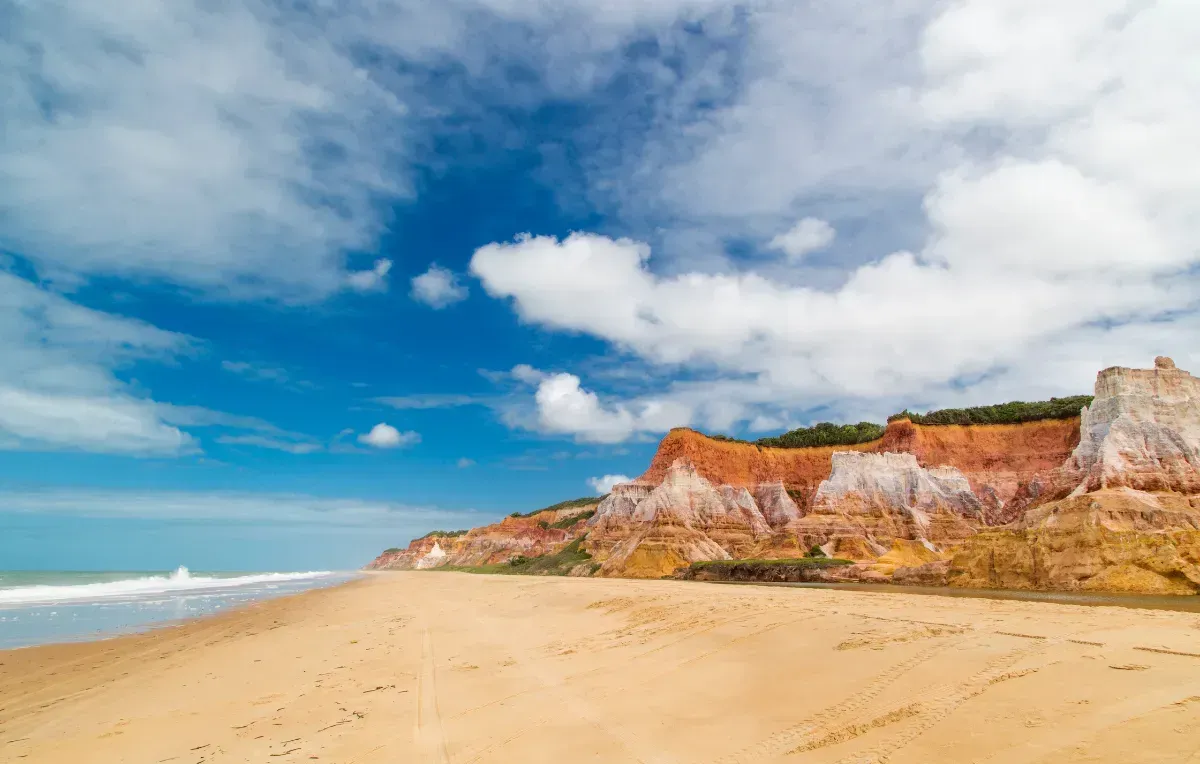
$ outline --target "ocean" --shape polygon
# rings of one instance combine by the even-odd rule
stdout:
[[[64,642],[84,641],[146,630],[153,627],[220,612],[233,606],[341,583],[355,577],[355,573],[323,571],[272,573],[191,572],[182,566],[172,572],[82,572],[0,571],[0,649]]]

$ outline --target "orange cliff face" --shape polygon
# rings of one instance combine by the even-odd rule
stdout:
[[[497,523],[473,529],[462,535],[448,535],[436,533],[411,541],[407,548],[386,551],[366,566],[366,570],[407,570],[444,565],[461,566],[477,566],[504,562],[516,556],[535,557],[555,552],[580,535],[583,516],[596,509],[597,503],[556,510],[549,510],[522,517],[506,517]],[[565,527],[548,527],[557,524]],[[577,521],[569,524],[574,517]]]
[[[762,447],[747,443],[716,440],[686,428],[672,430],[662,441],[648,470],[636,482],[659,485],[677,459],[692,463],[698,474],[714,484],[751,488],[777,480],[802,501],[810,500],[822,481],[830,477],[833,453],[852,451],[878,453],[912,453],[922,466],[951,466],[962,472],[985,503],[988,491],[994,491],[1000,503],[1007,504],[1059,470],[1080,442],[1080,421],[1079,417],[1008,425],[919,426],[906,419],[890,422],[882,439],[857,445],[789,449]]]
[[[580,508],[503,521],[453,538],[418,540],[375,561],[373,568],[478,565],[554,553],[578,539],[600,575],[638,577],[667,576],[696,561],[732,559],[784,559],[809,555],[816,546],[826,555],[856,562],[837,570],[835,580],[891,580],[910,583],[1169,592],[1200,590],[1200,381],[1162,357],[1153,370],[1109,369],[1098,374],[1095,400],[1079,417],[1004,425],[934,426],[899,420],[889,424],[880,440],[849,446],[784,449],[710,438],[689,429],[676,429],[665,435],[647,471],[640,479],[615,487],[586,521]],[[573,522],[557,522],[575,512]]]

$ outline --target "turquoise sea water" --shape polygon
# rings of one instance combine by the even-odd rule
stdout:
[[[172,572],[82,572],[0,571],[0,649],[48,643],[88,640],[144,630],[158,625],[215,613],[233,606],[344,582],[357,574],[320,571],[286,573],[233,573],[191,572],[182,567]]]

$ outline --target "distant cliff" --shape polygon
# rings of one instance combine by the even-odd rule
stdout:
[[[1013,404],[976,411],[985,416],[1009,415],[1014,405],[1062,417],[1009,424],[915,424],[908,418],[894,418],[876,440],[848,445],[783,448],[707,436],[685,428],[665,435],[646,473],[594,504],[550,509],[453,536],[428,537],[381,556],[370,567],[382,569],[482,565],[559,553],[569,544],[590,556],[590,564],[574,571],[607,576],[657,577],[675,574],[696,562],[738,559],[844,558],[854,565],[812,568],[807,575],[839,580],[887,580],[967,586],[1177,592],[1200,591],[1200,551],[1200,381],[1162,357],[1151,370],[1109,369],[1098,374],[1095,399],[1068,399],[1047,404]],[[972,410],[923,419],[973,420]],[[1079,415],[1066,416],[1075,400],[1092,401]],[[775,570],[762,564],[737,570]]]

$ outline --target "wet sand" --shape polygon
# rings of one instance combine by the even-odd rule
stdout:
[[[1200,617],[1193,613],[977,599],[652,581],[499,577],[444,573],[394,573],[281,599],[151,633],[101,642],[0,651],[0,762],[354,762],[576,762],[939,762],[1200,762]]]

